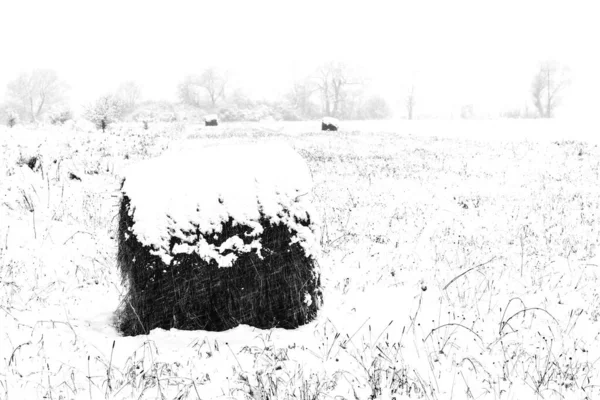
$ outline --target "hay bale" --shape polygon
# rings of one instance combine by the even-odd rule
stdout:
[[[128,291],[117,313],[118,326],[124,335],[147,334],[152,328],[221,331],[245,324],[264,329],[278,327],[292,329],[314,320],[322,300],[319,271],[315,256],[318,251],[315,215],[310,199],[312,182],[308,168],[300,156],[286,145],[229,145],[187,151],[143,162],[127,173],[123,183],[119,217],[118,248],[118,265]]]
[[[209,115],[205,116],[205,126],[218,126],[218,116],[214,114]]]
[[[322,119],[322,131],[337,131],[339,127],[339,120],[330,117],[326,117]]]

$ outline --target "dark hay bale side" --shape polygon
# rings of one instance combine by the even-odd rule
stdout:
[[[130,231],[134,218],[129,215],[130,199],[124,194],[120,206],[118,236],[118,264],[123,280],[128,286],[128,292],[116,315],[119,329],[126,336],[148,333],[152,328],[221,331],[243,324],[265,329],[276,327],[291,329],[307,323],[315,318],[322,299],[319,274],[315,271],[316,260],[306,256],[303,248],[297,243],[291,245],[290,238],[295,234],[284,224],[272,225],[262,217],[260,222],[264,228],[261,238],[263,260],[254,252],[241,254],[231,267],[219,267],[214,260],[208,263],[195,254],[177,254],[167,266],[160,257],[150,254],[150,248],[141,244]],[[252,231],[251,227],[237,225],[231,218],[218,235],[201,236],[211,244],[219,245],[237,234],[247,244],[253,240],[243,234]],[[171,248],[180,243],[180,239],[172,237],[170,243]],[[202,234],[198,230],[191,232],[198,241]],[[307,221],[297,221],[306,227],[311,223]],[[310,297],[309,305],[304,299],[307,292]]]
[[[322,122],[322,131],[336,131],[338,130],[337,126],[330,124],[329,124]]]
[[[205,118],[205,126],[218,126],[218,116],[216,115],[207,115]]]
[[[339,121],[335,118],[329,117],[325,117],[321,120],[322,124],[322,131],[337,131],[339,126]]]

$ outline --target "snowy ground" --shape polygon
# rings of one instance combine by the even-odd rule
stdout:
[[[558,121],[404,121],[342,123],[341,132],[319,133],[320,123],[223,124],[217,128],[158,123],[146,131],[135,125],[121,125],[104,134],[74,126],[33,130],[0,128],[0,399],[151,399],[396,398],[459,399],[594,398],[600,395],[598,261],[600,187],[600,150],[595,144],[599,131],[591,125],[576,126]],[[148,336],[120,337],[110,322],[123,290],[115,266],[115,231],[120,177],[125,167],[139,160],[188,147],[186,139],[202,144],[286,141],[306,159],[313,174],[315,205],[322,216],[320,260],[326,301],[316,321],[297,330],[259,330],[244,326],[223,333],[153,330]],[[32,169],[26,164],[33,155],[39,159]]]

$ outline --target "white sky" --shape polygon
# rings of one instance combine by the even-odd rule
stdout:
[[[529,85],[539,62],[548,59],[556,59],[572,68],[573,83],[563,108],[563,115],[576,116],[593,113],[600,108],[600,68],[598,45],[600,33],[599,13],[592,1],[384,1],[215,1],[134,1],[0,0],[0,99],[8,82],[21,71],[33,68],[54,68],[71,86],[71,101],[79,103],[115,90],[123,80],[136,80],[142,85],[145,98],[174,100],[176,84],[188,73],[197,73],[211,65],[229,70],[233,80],[255,96],[272,96],[286,91],[294,79],[308,74],[325,61],[339,59],[353,64],[371,78],[370,91],[384,94],[397,108],[402,108],[407,89],[414,82],[417,95],[417,112],[439,114],[458,113],[461,105],[471,103],[482,113],[524,106],[529,100]]]

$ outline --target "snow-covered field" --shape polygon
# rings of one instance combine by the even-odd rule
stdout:
[[[151,125],[148,131],[136,125],[116,125],[104,134],[73,125],[60,128],[0,128],[0,399],[287,399],[401,399],[406,398],[453,399],[589,399],[600,396],[600,299],[598,295],[600,223],[600,149],[594,144],[600,131],[592,125],[537,121],[441,121],[341,122],[340,132],[321,133],[320,122],[229,124],[213,127],[187,126],[180,123]],[[111,324],[123,290],[116,267],[116,220],[121,175],[128,165],[170,151],[188,148],[190,142],[204,144],[286,141],[307,161],[313,176],[315,206],[320,214],[321,267],[325,302],[317,320],[294,331],[265,331],[243,326],[224,332],[153,330],[148,336],[120,337]]]

